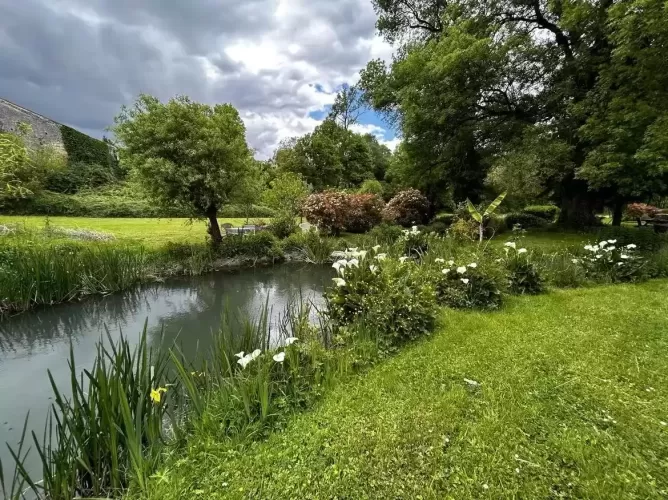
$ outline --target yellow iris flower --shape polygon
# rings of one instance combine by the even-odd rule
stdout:
[[[161,387],[156,389],[152,389],[150,395],[151,400],[156,404],[159,404],[161,400],[161,394],[167,391],[167,389],[163,387]]]

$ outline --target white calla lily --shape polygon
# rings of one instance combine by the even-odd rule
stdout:
[[[504,246],[512,248],[516,248],[516,243],[514,242],[506,242],[504,245]]]
[[[463,266],[459,267],[456,270],[458,274],[462,274],[466,273],[467,268]]]
[[[285,345],[288,346],[292,345],[293,343],[299,340],[297,337],[289,337],[285,339]]]
[[[467,266],[470,268],[475,268],[477,267],[477,263],[473,262],[475,263],[471,263]]]
[[[518,254],[520,254],[527,253],[527,249],[525,248],[521,248],[518,250]]]
[[[468,284],[470,280],[466,278],[462,278],[461,280],[463,284],[464,283],[466,285]]]
[[[376,254],[378,251],[381,247],[381,245],[376,245],[371,248],[373,249]]]
[[[285,359],[285,352],[282,352],[278,353],[273,356],[273,360],[278,363],[283,363]]]
[[[405,263],[405,261],[410,257],[404,256],[403,256],[399,258],[399,260],[401,263]]]
[[[436,263],[444,263],[445,261],[445,260],[441,258],[437,258],[433,261]]]
[[[342,287],[346,285],[346,281],[344,279],[340,278],[332,278],[332,279],[337,287]]]

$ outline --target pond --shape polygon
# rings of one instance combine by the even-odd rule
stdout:
[[[13,317],[0,320],[0,456],[6,467],[13,463],[4,443],[17,444],[26,414],[30,410],[30,427],[41,437],[47,412],[52,402],[52,391],[46,374],[49,369],[59,387],[66,388],[69,383],[68,357],[71,338],[77,366],[88,369],[93,363],[96,352],[96,343],[107,327],[113,339],[119,338],[120,333],[137,343],[146,321],[148,341],[155,347],[172,344],[175,339],[188,357],[209,349],[212,331],[218,330],[222,312],[226,306],[232,311],[245,311],[256,319],[267,301],[271,310],[271,323],[275,325],[288,304],[300,298],[322,304],[322,291],[331,281],[333,270],[327,266],[289,265],[216,273],[185,279],[176,279],[101,298],[44,308]],[[38,473],[36,456],[28,462],[28,469]]]

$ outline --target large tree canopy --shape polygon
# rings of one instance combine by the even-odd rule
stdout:
[[[384,171],[387,163],[387,148],[379,144],[377,140],[347,130],[332,119],[327,119],[312,132],[302,137],[284,142],[274,155],[274,160],[278,171],[297,173],[317,191],[332,187],[337,188],[348,188],[358,186],[366,179],[370,179]]]
[[[405,154],[415,170],[414,180],[439,189],[451,188],[457,200],[478,195],[491,168],[489,181],[511,191],[518,187],[533,195],[551,196],[561,203],[564,222],[591,223],[593,207],[604,203],[612,205],[666,191],[666,156],[665,111],[668,88],[663,63],[668,56],[666,39],[667,9],[660,0],[629,0],[624,2],[579,0],[553,2],[542,0],[373,0],[379,16],[377,27],[388,40],[403,42],[394,63],[388,69],[381,61],[372,61],[362,73],[360,85],[368,102],[394,119],[403,133]]]
[[[214,243],[221,241],[222,237],[217,219],[218,210],[237,195],[248,191],[247,177],[254,171],[251,154],[246,142],[244,125],[236,109],[230,104],[210,106],[193,102],[186,97],[178,97],[165,104],[153,97],[142,94],[133,107],[123,108],[116,120],[114,132],[121,144],[120,159],[134,171],[147,191],[156,202],[165,206],[178,206],[190,211],[195,216],[209,219],[209,230]]]

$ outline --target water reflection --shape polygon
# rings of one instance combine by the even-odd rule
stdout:
[[[51,391],[45,371],[50,370],[59,386],[64,387],[68,381],[67,362],[71,338],[78,367],[91,367],[95,354],[95,344],[108,328],[112,338],[117,339],[121,333],[136,342],[146,321],[150,342],[157,347],[163,334],[165,345],[170,345],[176,339],[186,355],[193,357],[197,349],[208,349],[212,330],[218,329],[222,312],[227,303],[232,310],[241,309],[256,317],[267,300],[272,310],[271,322],[276,325],[280,314],[295,296],[320,303],[323,288],[331,280],[332,270],[326,267],[285,265],[269,268],[246,270],[229,273],[217,273],[195,278],[170,281],[103,298],[45,308],[0,321],[0,445],[7,441],[13,444],[20,435],[20,428],[27,411],[31,412],[31,426],[40,436],[46,413],[51,403]],[[9,459],[5,446],[0,446],[0,457],[5,462]]]

